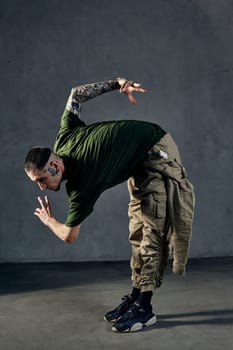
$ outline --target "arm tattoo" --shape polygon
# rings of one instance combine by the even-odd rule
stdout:
[[[118,80],[111,80],[107,81],[99,82],[78,86],[73,89],[73,98],[77,101],[82,103],[89,99],[93,98],[104,93],[117,89],[120,87],[117,81]]]
[[[120,88],[120,84],[119,86],[117,79],[113,79],[115,80],[104,81],[81,85],[73,88],[67,102],[66,108],[74,113],[79,115],[81,108],[81,103],[82,103],[97,96],[110,91],[115,90]]]

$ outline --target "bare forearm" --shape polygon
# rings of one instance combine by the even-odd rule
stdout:
[[[77,226],[73,228],[68,227],[64,224],[61,223],[53,217],[54,218],[50,218],[47,225],[50,229],[57,237],[63,241],[68,243],[72,243],[77,239],[79,234],[80,226]]]
[[[79,234],[80,229],[80,225],[78,225],[73,227],[69,227],[64,224],[60,223],[53,215],[51,207],[50,202],[47,196],[45,196],[44,200],[39,197],[38,196],[38,200],[41,206],[40,208],[36,208],[34,213],[41,221],[44,224],[60,239],[68,243],[71,243],[77,239]]]

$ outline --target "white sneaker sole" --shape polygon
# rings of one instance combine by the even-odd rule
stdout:
[[[104,320],[109,323],[115,323],[117,319],[111,320],[110,321],[106,319],[105,315],[104,318]]]
[[[152,318],[145,323],[144,324],[139,322],[134,324],[131,328],[125,329],[127,330],[122,331],[116,330],[118,329],[114,326],[112,327],[112,331],[120,333],[119,332],[125,333],[126,332],[135,332],[140,330],[144,327],[146,327],[151,326],[155,324],[157,320],[156,316],[153,316]]]

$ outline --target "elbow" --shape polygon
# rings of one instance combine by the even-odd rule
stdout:
[[[73,87],[70,92],[69,97],[67,101],[67,104],[66,108],[68,109],[67,105],[68,107],[69,105],[70,106],[72,101],[74,98],[75,92],[75,88]]]
[[[67,236],[63,238],[63,241],[66,243],[71,244],[72,243],[70,238],[71,237]]]
[[[72,241],[67,239],[68,240],[63,241],[68,244],[72,244],[73,242]]]
[[[65,243],[71,244],[75,241],[76,241],[79,235],[79,225],[78,227],[72,228],[70,232],[66,235],[65,235],[64,239],[63,239]]]
[[[72,99],[76,96],[73,95],[75,95],[76,89],[75,87],[72,87],[70,95]]]
[[[65,238],[64,241],[66,243],[71,244],[78,238],[71,237],[69,236]]]

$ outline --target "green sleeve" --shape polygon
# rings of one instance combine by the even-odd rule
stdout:
[[[81,110],[81,104],[86,101],[93,98],[103,94],[114,90],[119,89],[120,86],[117,79],[110,80],[81,85],[76,87],[72,88],[70,95],[67,101],[65,110],[61,118],[60,131],[61,132],[68,130],[73,129],[79,126],[85,126],[84,122],[80,120]]]
[[[84,199],[82,200],[80,197],[79,193],[75,191],[72,191],[69,195],[69,208],[67,216],[65,223],[65,225],[69,227],[73,227],[79,225],[88,216],[93,212],[93,210],[94,202],[93,204]]]
[[[87,125],[81,120],[80,120],[79,116],[70,111],[66,109],[65,109],[63,114],[61,118],[61,119],[60,127],[62,130],[73,129],[77,127],[81,127]]]

